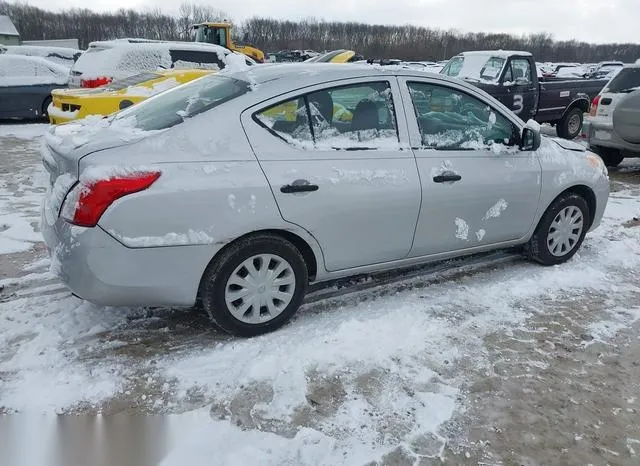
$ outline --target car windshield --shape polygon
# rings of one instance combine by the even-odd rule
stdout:
[[[162,75],[155,73],[141,73],[126,78],[114,81],[109,84],[104,86],[103,88],[108,90],[115,91],[121,90],[131,86],[135,86],[151,80],[159,79]]]
[[[497,82],[506,61],[505,58],[486,55],[481,55],[472,54],[468,55],[463,55],[452,58],[443,69],[441,73],[449,76],[489,82]]]
[[[137,105],[131,107],[117,114],[115,120],[129,119],[133,121],[132,126],[146,131],[166,129],[181,123],[186,119],[206,111],[248,92],[250,86],[247,82],[229,77],[217,76],[206,76],[158,95]]]
[[[618,73],[609,83],[606,87],[603,92],[617,93],[620,92],[630,92],[637,89],[640,89],[640,67],[634,67],[632,68],[624,68],[618,72]]]

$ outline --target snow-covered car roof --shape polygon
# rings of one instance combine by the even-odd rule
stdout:
[[[50,56],[58,56],[65,59],[72,60],[76,54],[82,53],[82,50],[69,48],[50,46],[17,45],[19,46],[4,46],[7,54],[30,56],[46,58]]]
[[[486,50],[484,51],[471,51],[463,52],[459,55],[467,56],[482,55],[488,55],[503,58],[508,58],[513,55],[526,56],[532,56],[531,52],[521,51],[497,50]]]
[[[120,79],[140,72],[174,68],[201,68],[217,70],[224,68],[236,57],[241,57],[243,61],[252,64],[256,63],[247,57],[220,46],[212,44],[189,42],[155,41],[128,39],[92,42],[72,68],[72,74],[82,74],[84,79],[104,76],[114,79]],[[209,58],[198,54],[204,53],[209,54]],[[183,58],[175,57],[182,54]],[[193,57],[188,56],[193,53]]]
[[[159,41],[144,39],[117,39],[106,41],[94,41],[89,44],[89,49],[94,48],[118,48],[134,50],[146,48],[146,49],[165,50],[183,50],[206,51],[215,51],[220,55],[226,55],[234,52],[218,45],[198,42],[170,41]]]
[[[44,58],[19,55],[2,54],[0,57],[0,87],[23,85],[29,85],[50,84],[61,85],[66,84],[69,71],[67,67],[55,63]]]

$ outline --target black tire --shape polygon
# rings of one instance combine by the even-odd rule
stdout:
[[[562,138],[571,140],[577,137],[580,133],[583,123],[583,110],[578,107],[572,107],[558,123],[556,127],[557,135]],[[576,121],[579,120],[579,124],[575,125],[574,121]]]
[[[51,95],[44,100],[41,111],[41,114],[44,119],[48,119],[48,108],[51,103],[52,103],[52,100]]]
[[[250,337],[270,332],[279,328],[289,321],[302,303],[308,286],[308,270],[302,254],[294,245],[279,236],[270,234],[259,234],[241,239],[227,247],[209,266],[203,276],[200,292],[203,306],[213,323],[225,332],[244,337]],[[295,286],[292,299],[283,311],[271,320],[258,324],[249,324],[234,317],[229,309],[225,300],[225,288],[230,277],[240,264],[251,257],[260,254],[272,254],[278,256],[288,262],[292,269],[295,277]]]
[[[556,199],[549,207],[542,217],[533,235],[529,241],[525,246],[525,253],[528,258],[546,266],[556,265],[567,261],[575,254],[580,247],[589,228],[591,223],[590,212],[589,207],[585,199],[576,194],[568,193]],[[552,223],[562,210],[571,206],[577,207],[581,212],[583,219],[583,224],[581,232],[578,239],[570,250],[566,254],[559,256],[553,255],[549,248],[548,241],[548,236]]]
[[[620,150],[611,148],[597,147],[592,147],[591,149],[600,156],[607,167],[616,167],[623,161],[624,157]]]

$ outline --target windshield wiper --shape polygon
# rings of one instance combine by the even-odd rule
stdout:
[[[620,90],[616,91],[619,93],[629,93],[633,92],[637,90],[640,90],[640,86],[636,87],[633,87]]]
[[[479,79],[470,77],[464,77],[463,79],[468,81],[479,82],[483,82]]]

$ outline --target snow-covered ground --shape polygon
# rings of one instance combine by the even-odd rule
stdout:
[[[567,445],[541,446],[552,462],[524,453],[534,442],[516,436],[540,419],[563,419],[563,408],[552,404],[560,397],[585,408],[578,420],[587,419],[590,408],[580,404],[584,390],[550,392],[558,378],[593,384],[590,401],[605,395],[604,404],[614,398],[602,387],[616,378],[616,395],[638,388],[637,369],[605,376],[600,366],[611,364],[602,355],[618,354],[621,368],[630,351],[639,357],[640,279],[640,159],[627,161],[611,174],[613,192],[601,227],[588,235],[581,252],[567,264],[547,269],[516,258],[506,263],[492,263],[472,273],[460,268],[446,274],[419,276],[308,304],[291,324],[273,334],[251,339],[233,339],[210,328],[205,317],[195,310],[106,308],[86,303],[70,295],[48,272],[49,266],[37,233],[40,199],[47,182],[37,151],[45,125],[0,125],[0,413],[165,413],[168,440],[159,459],[163,465],[338,464],[429,464],[429,458],[451,464],[552,464],[566,448],[582,448],[568,464],[604,463],[604,456],[634,464],[635,450],[618,448],[618,440],[632,446],[640,433],[622,429],[609,444],[605,439],[573,440],[590,425],[545,430],[544,424],[533,437],[567,438]],[[610,424],[625,419],[625,425],[640,425],[630,403]],[[592,442],[613,453],[594,453]]]

